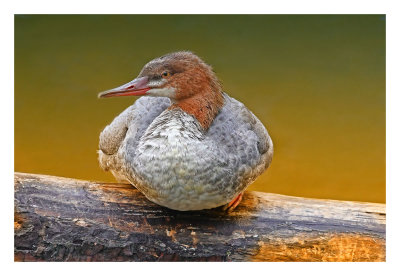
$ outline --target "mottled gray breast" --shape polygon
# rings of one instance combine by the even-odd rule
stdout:
[[[227,156],[240,154],[243,163],[255,161],[262,154],[266,153],[272,145],[268,133],[262,123],[242,103],[230,97],[224,92],[224,106],[214,120],[209,129],[205,134],[206,139],[210,140],[218,146],[222,155],[227,155]],[[126,117],[127,131],[125,139],[129,139],[132,155],[144,133],[152,122],[166,109],[171,105],[171,101],[167,98],[163,97],[141,97],[131,106],[119,116],[115,120],[119,117]]]
[[[154,120],[158,116],[171,105],[170,99],[165,97],[140,97],[131,107],[131,120],[128,121],[128,130],[126,135],[125,142],[129,146],[126,148],[127,152],[132,159],[134,158],[135,152],[140,140],[145,132],[149,126]]]
[[[162,113],[167,107],[171,105],[169,98],[161,97],[143,97],[136,100],[134,104],[130,106],[119,115],[107,126],[105,128],[100,135],[99,147],[103,154],[113,155],[119,150],[122,143],[125,139],[129,139],[130,144],[135,149],[140,139],[143,135],[145,131],[154,119]]]
[[[245,188],[268,167],[272,157],[272,142],[264,125],[241,103],[224,93],[224,105],[212,123],[208,131],[202,133],[202,138],[196,137],[193,143],[189,142],[188,147],[197,152],[194,157],[188,156],[188,161],[193,160],[199,165],[194,173],[198,179],[203,178],[212,183],[225,183],[225,185],[218,185],[220,189],[229,188],[229,196],[233,196]],[[159,137],[153,137],[157,132],[150,134],[149,126],[157,128],[156,124],[168,118],[164,112],[171,103],[168,98],[154,97],[141,97],[135,103],[116,118],[102,133],[100,139],[100,148],[103,152],[112,156],[118,155],[118,158],[105,158],[100,154],[100,163],[106,163],[109,168],[114,173],[129,175],[130,181],[140,178],[139,166],[144,167],[143,171],[147,170],[145,162],[141,162],[141,156],[136,157],[139,151],[143,153],[143,149],[138,150],[138,146],[146,139],[153,138],[155,142]],[[184,131],[184,135],[191,135],[190,131]],[[154,170],[147,173],[154,175]],[[166,154],[161,150],[159,154]],[[115,139],[117,133],[119,138]],[[156,159],[160,157],[155,154]],[[148,160],[154,158],[150,156]],[[118,153],[114,151],[119,149]]]

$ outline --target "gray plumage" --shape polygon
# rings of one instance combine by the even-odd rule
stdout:
[[[119,181],[128,181],[138,188],[149,200],[172,209],[181,210],[195,210],[212,208],[226,204],[247,188],[270,164],[273,153],[273,146],[271,138],[262,123],[243,104],[224,93],[224,105],[213,121],[208,131],[204,131],[195,118],[178,108],[167,109],[171,104],[170,98],[160,97],[142,97],[137,100],[104,129],[100,136],[99,153],[99,160],[101,167],[105,170],[110,170]]]

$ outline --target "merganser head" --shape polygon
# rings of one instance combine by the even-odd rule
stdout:
[[[185,51],[167,54],[151,61],[144,66],[137,78],[128,83],[116,88],[100,93],[98,97],[135,96],[152,96],[167,97],[171,99],[172,103],[170,109],[179,108],[196,118],[204,130],[208,129],[223,104],[222,88],[216,76],[211,67],[194,54],[190,52]]]
[[[102,98],[106,97],[127,96],[154,96],[169,97],[174,103],[196,95],[197,94],[204,94],[221,93],[221,86],[216,76],[211,67],[194,54],[187,51],[181,51],[168,54],[155,59],[147,63],[143,68],[137,78],[119,87],[105,91],[98,95]]]

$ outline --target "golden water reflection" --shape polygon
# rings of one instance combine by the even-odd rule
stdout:
[[[21,171],[113,182],[111,175],[102,171],[98,166],[96,153],[99,133],[112,119],[133,102],[135,98],[96,99],[97,92],[122,84],[134,78],[146,62],[153,58],[172,51],[187,49],[195,52],[211,64],[222,81],[225,91],[245,104],[258,116],[267,127],[274,141],[275,153],[271,168],[250,187],[254,190],[310,197],[385,202],[385,17],[381,15],[296,15],[208,16],[90,15],[15,15],[15,171]]]

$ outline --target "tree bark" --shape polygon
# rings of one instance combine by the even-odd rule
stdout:
[[[240,205],[232,213],[227,213],[220,208],[201,211],[179,212],[159,206],[147,200],[139,191],[129,184],[92,182],[51,176],[15,173],[15,234],[14,239],[15,261],[385,261],[385,243],[386,213],[384,204],[312,199],[257,192],[246,192]]]

